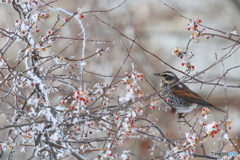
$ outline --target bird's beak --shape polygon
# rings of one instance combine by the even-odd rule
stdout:
[[[161,77],[161,73],[154,73],[155,76],[157,76]]]

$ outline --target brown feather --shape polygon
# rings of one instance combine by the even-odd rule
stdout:
[[[172,72],[170,71],[164,71],[166,72],[158,73],[153,74],[160,77],[161,77],[162,81],[160,85],[161,88],[163,88],[171,86],[170,89],[172,93],[173,94],[178,97],[187,102],[192,104],[196,104],[202,106],[211,107],[217,110],[224,112],[226,112],[216,107],[209,103],[203,99],[196,93],[189,89],[187,86],[180,82],[179,81],[178,77]]]
[[[203,105],[212,106],[212,105],[204,100],[196,93],[192,91],[186,86],[184,84],[179,84],[170,88],[171,92],[176,95],[180,98],[184,99],[185,100],[192,103],[196,103],[200,105]],[[179,87],[179,85],[183,86],[181,87]]]
[[[170,88],[170,89],[172,93],[180,98],[189,102],[199,104],[199,105],[211,107],[223,112],[226,112],[214,106],[203,99],[196,93],[190,90],[187,86],[182,83],[181,83],[177,85]]]

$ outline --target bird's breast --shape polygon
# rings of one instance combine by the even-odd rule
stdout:
[[[164,100],[170,107],[175,109],[176,111],[176,113],[186,113],[190,112],[198,107],[198,104],[193,103],[186,101],[183,99],[174,94],[169,90],[167,90],[162,92],[161,91],[161,95]]]

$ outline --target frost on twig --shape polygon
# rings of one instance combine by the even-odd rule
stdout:
[[[18,18],[14,21],[9,20],[9,28],[0,26],[1,41],[5,42],[0,51],[0,110],[2,126],[0,126],[2,138],[0,142],[1,158],[10,159],[20,156],[30,159],[37,157],[44,159],[63,159],[71,157],[78,159],[130,159],[134,158],[141,159],[192,159],[197,156],[211,159],[215,158],[207,152],[206,146],[209,140],[216,140],[220,152],[227,150],[229,144],[237,153],[239,148],[236,144],[237,137],[233,138],[230,132],[235,121],[226,114],[217,122],[208,107],[197,110],[194,116],[184,118],[178,121],[174,114],[167,112],[169,107],[163,107],[159,89],[149,76],[153,74],[145,64],[145,60],[139,62],[140,55],[149,56],[163,65],[185,75],[184,82],[194,81],[195,83],[213,85],[212,93],[216,87],[233,88],[239,88],[239,85],[222,84],[221,79],[226,79],[227,73],[239,67],[239,65],[226,69],[221,77],[217,77],[213,80],[205,81],[198,77],[205,72],[229,58],[238,51],[235,46],[239,45],[236,27],[228,34],[222,31],[217,34],[207,33],[214,28],[203,26],[201,19],[190,19],[182,15],[174,8],[160,1],[164,5],[169,7],[182,17],[188,19],[187,26],[189,41],[186,42],[186,46],[173,48],[174,61],[181,65],[177,69],[160,55],[151,52],[139,42],[137,36],[133,39],[118,27],[104,19],[101,15],[122,9],[128,2],[124,0],[111,8],[99,10],[85,10],[85,6],[76,6],[76,10],[54,7],[58,1],[47,2],[38,0],[23,1],[9,0],[0,2],[0,5],[10,8],[12,13]],[[203,37],[207,40],[216,37],[220,37],[235,43],[227,48],[231,48],[231,50],[200,72],[192,59],[198,57],[191,45],[193,43],[200,44]],[[169,115],[179,126],[169,126],[178,137],[174,137],[162,126]],[[104,37],[109,31],[117,33],[119,37],[114,34]],[[135,48],[141,49],[136,54],[132,54]],[[196,71],[199,71],[194,76],[189,75]],[[145,157],[141,156],[144,150]],[[230,155],[223,158],[231,158]],[[111,58],[113,62],[107,61]],[[96,31],[96,35],[91,32]],[[151,66],[156,66],[154,62]]]

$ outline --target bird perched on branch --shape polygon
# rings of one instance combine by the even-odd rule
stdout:
[[[167,102],[172,109],[172,112],[181,114],[184,113],[188,113],[198,108],[205,107],[213,108],[222,112],[227,113],[224,111],[214,106],[203,99],[196,93],[190,90],[187,86],[183,84],[173,72],[169,71],[164,71],[166,72],[158,73],[153,74],[160,77],[162,81],[161,80],[160,86],[163,90],[161,93],[162,98]]]

